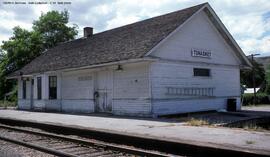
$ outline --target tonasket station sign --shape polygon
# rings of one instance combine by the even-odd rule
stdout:
[[[191,55],[194,57],[200,57],[207,58],[211,58],[211,51],[210,50],[196,49],[191,49]]]

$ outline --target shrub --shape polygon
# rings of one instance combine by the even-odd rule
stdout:
[[[0,100],[0,107],[15,107],[16,105],[16,103],[15,102],[7,101]]]
[[[265,93],[258,93],[256,94],[257,104],[270,104],[270,102],[267,94]],[[242,101],[244,106],[248,105],[252,105],[253,103],[254,98],[254,94],[252,93],[246,93],[248,94],[243,94],[242,97]]]
[[[270,94],[270,66],[269,64],[268,70],[266,72],[266,79],[265,77],[266,81],[266,87],[265,91],[269,96]]]

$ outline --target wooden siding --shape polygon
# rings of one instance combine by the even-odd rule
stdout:
[[[113,106],[112,107],[112,113],[120,115],[150,115],[151,111],[151,107],[149,81],[149,63],[145,63],[141,63],[123,64],[123,71],[116,71],[117,66],[110,66],[101,68],[80,70],[75,71],[52,73],[48,73],[34,76],[35,81],[34,86],[34,101],[33,105],[36,110],[56,111],[71,112],[75,112],[90,113],[95,111],[95,106],[93,94],[97,87],[97,75],[99,71],[108,71],[112,72],[112,75],[110,83],[113,92],[112,97]],[[52,75],[57,75],[57,82],[58,80],[57,89],[57,100],[48,100],[48,77]],[[37,86],[36,88],[37,77],[42,76],[42,100],[37,100]],[[19,103],[21,107],[26,109],[30,109],[30,98],[29,101],[19,99]],[[29,82],[29,91],[30,89],[30,80]],[[17,94],[21,95],[21,91]],[[29,104],[28,108],[26,104]],[[21,85],[18,87],[21,88]]]
[[[174,34],[160,45],[151,55],[160,58],[160,60],[151,64],[151,84],[153,115],[165,114],[169,114],[190,112],[210,110],[217,110],[226,108],[226,103],[228,98],[237,98],[237,108],[240,109],[240,71],[239,66],[240,62],[232,50],[212,24],[204,12],[201,12],[195,16]],[[210,89],[212,90],[210,95],[175,94],[168,94],[169,87],[180,89]],[[193,57],[190,50],[194,49],[211,50],[211,57],[209,58]],[[193,76],[193,68],[205,68],[210,69],[211,77],[201,77]]]
[[[61,90],[61,95],[62,103],[61,110],[65,112],[78,112],[87,113],[94,112],[94,107],[93,96],[94,86],[93,82],[94,78],[94,74],[92,70],[77,70],[79,71],[66,72],[62,73]]]
[[[80,70],[82,71],[67,72],[63,73],[62,76],[62,99],[73,99],[77,100],[80,99],[93,99],[93,92],[94,88],[93,81],[94,77],[92,72],[89,70]],[[81,79],[83,78],[88,78],[86,79]]]
[[[72,112],[85,113],[89,113],[94,112],[94,104],[93,100],[89,99],[90,100],[62,100],[62,106],[61,111],[66,112]]]
[[[229,67],[208,65],[208,66],[197,64],[190,64],[168,63],[158,62],[152,64],[151,68],[152,74],[151,76],[152,80],[152,97],[161,99],[170,97],[174,99],[175,95],[170,95],[166,94],[167,92],[167,87],[192,88],[214,88],[213,96],[240,96],[240,72],[239,68],[233,67]],[[211,71],[211,77],[199,77],[193,76],[193,67],[209,68]],[[180,95],[176,95],[177,97]]]
[[[189,110],[189,112],[204,110],[225,108],[227,98],[240,98],[240,73],[238,68],[219,66],[215,66],[211,65],[205,66],[197,64],[162,63],[160,62],[158,63],[153,63],[151,66],[152,98],[153,102],[153,110],[154,114],[161,113],[165,114],[165,113],[186,112]],[[209,96],[176,95],[167,94],[167,87],[186,88],[186,87],[193,88],[207,88],[214,87],[213,95],[209,97]],[[193,67],[198,67],[207,68],[211,69],[212,77],[193,77]],[[240,105],[238,102],[238,107],[240,110]],[[198,105],[202,102],[202,106]],[[206,106],[208,102],[209,106]]]
[[[30,103],[30,99],[18,99],[18,109],[27,110],[29,110],[31,108]]]
[[[31,82],[29,81],[27,81],[26,86],[26,99],[22,99],[23,97],[22,86],[23,82],[22,84],[23,81],[20,79],[18,79],[18,108],[21,109],[27,109],[27,110],[31,108],[30,101],[30,95],[31,87],[30,89]]]
[[[156,115],[161,115],[172,114],[183,113],[192,112],[207,111],[214,110],[225,109],[226,107],[227,98],[218,98],[206,99],[200,98],[200,99],[180,100],[167,100],[163,101],[157,100],[153,100],[153,106],[154,104],[153,110],[153,114]],[[237,98],[237,105],[238,103],[237,109],[239,110],[241,109],[240,102],[240,98]]]
[[[211,63],[233,65],[238,65],[241,63],[231,48],[222,37],[210,21],[206,14],[202,11],[194,17],[182,27],[179,31],[174,34],[164,42],[155,51],[151,53],[151,55],[165,59],[186,61],[199,62]],[[212,53],[211,59],[206,58],[194,57],[191,56],[191,49],[201,49],[210,50]]]
[[[138,63],[122,64],[123,71],[116,71],[117,65],[103,67],[92,69],[79,70],[66,72],[55,72],[42,74],[42,101],[35,100],[33,105],[37,108],[40,107],[49,110],[58,110],[68,112],[85,112],[87,113],[95,111],[94,99],[93,94],[97,85],[97,76],[98,71],[111,71],[113,76],[109,78],[112,79],[112,106],[112,113],[122,115],[141,115],[143,116],[169,114],[200,111],[224,109],[228,98],[236,98],[238,107],[240,110],[240,73],[239,66],[241,63],[232,50],[212,24],[203,11],[195,16],[180,29],[179,31],[172,35],[150,54],[159,60],[151,63],[143,62]],[[57,74],[58,82],[57,100],[48,100],[48,76]],[[173,94],[167,91],[169,87],[180,89],[211,89],[211,94],[207,95],[195,94],[196,95],[184,94]],[[21,82],[19,79],[19,107],[24,108],[28,108],[27,104],[30,97],[30,81],[28,81],[27,88],[27,100],[22,100],[21,86]],[[191,52],[194,48],[196,49],[211,50],[211,58],[192,57]],[[211,70],[211,77],[197,77],[193,76],[193,68],[207,68]],[[36,84],[33,92],[36,93]],[[35,93],[34,99],[38,98]],[[38,75],[34,77],[35,81]]]
[[[123,71],[119,72],[114,72],[114,87],[113,94],[114,92],[113,99],[113,113],[124,115],[122,114],[129,115],[149,115],[151,111],[150,95],[149,82],[149,64],[147,63],[139,63],[135,64],[123,65]]]

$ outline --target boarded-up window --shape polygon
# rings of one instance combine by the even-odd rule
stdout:
[[[23,96],[22,94],[24,100],[25,98],[26,100],[26,80],[23,80],[22,92]]]
[[[55,76],[49,76],[49,99],[57,99],[57,77]]]
[[[196,68],[193,69],[194,75],[195,76],[210,77],[210,69]]]
[[[42,99],[42,78],[41,77],[37,77],[37,98],[38,100]]]

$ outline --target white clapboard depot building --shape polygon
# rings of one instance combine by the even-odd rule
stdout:
[[[196,6],[152,18],[99,33],[93,34],[93,29],[89,27],[84,28],[84,37],[79,39],[59,44],[55,47],[46,51],[23,68],[11,74],[9,78],[18,80],[18,109],[68,112],[86,113],[99,112],[111,113],[117,115],[152,116],[212,110],[226,109],[227,99],[232,98],[237,99],[237,109],[241,109],[240,100],[240,69],[251,66],[245,55],[207,2]]]

